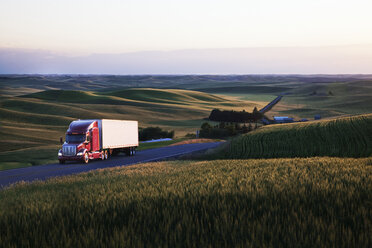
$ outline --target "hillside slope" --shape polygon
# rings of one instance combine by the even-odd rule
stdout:
[[[318,114],[324,117],[332,117],[336,116],[372,113],[372,80],[368,81],[335,82],[329,83],[315,83],[305,84],[299,87],[292,89],[289,94],[284,97],[269,113],[270,116],[290,116],[298,118],[307,118],[309,119]]]
[[[221,97],[201,92],[188,90],[174,89],[164,89],[142,88],[130,88],[132,89],[127,89],[105,93],[104,95],[116,96],[121,98],[134,100],[145,101],[156,103],[160,102],[169,103],[174,103],[207,102],[223,102],[227,103],[229,101]]]
[[[20,96],[26,98],[34,98],[53,101],[64,102],[94,103],[103,103],[107,102],[116,103],[121,100],[131,100],[158,103],[192,102],[209,102],[213,101],[218,102],[229,102],[229,100],[210,94],[191,90],[171,89],[138,88],[130,88],[121,90],[106,92],[77,91],[69,90],[49,90],[28,94]],[[120,99],[110,97],[112,96],[119,97]]]
[[[232,140],[218,156],[225,158],[263,158],[286,157],[302,157],[325,156],[350,157],[364,157],[372,155],[372,114],[371,114],[329,120],[317,121],[305,123],[282,124],[266,126],[247,134]]]

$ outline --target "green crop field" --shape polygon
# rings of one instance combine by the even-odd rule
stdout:
[[[223,149],[219,149],[213,156],[221,158],[267,158],[290,157],[336,156],[337,157],[367,157],[372,155],[372,114],[349,117],[345,117],[336,119],[301,123],[281,124],[265,126],[245,135],[238,137],[227,144]]]
[[[29,184],[22,183],[0,191],[0,244],[4,247],[194,247],[372,247],[372,214],[371,210],[372,194],[372,158],[331,158],[323,157],[319,158],[248,160],[223,160],[192,162],[188,161],[174,161],[143,164],[127,167],[106,169]]]

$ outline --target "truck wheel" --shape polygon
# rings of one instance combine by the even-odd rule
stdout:
[[[134,147],[130,147],[129,149],[130,153],[130,156],[134,156],[135,154],[135,148]]]
[[[136,153],[136,148],[134,146],[132,149],[132,155],[133,157]]]
[[[65,160],[59,160],[59,164],[65,164]]]
[[[103,151],[101,155],[101,160],[105,160],[105,156]]]
[[[89,157],[88,153],[85,153],[84,156],[84,163],[87,164],[89,163]]]
[[[109,154],[107,150],[106,151],[105,149],[104,154],[106,161],[109,157]]]

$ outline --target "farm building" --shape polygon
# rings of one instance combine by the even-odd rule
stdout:
[[[274,123],[290,123],[294,122],[294,119],[289,117],[275,117],[274,115]]]

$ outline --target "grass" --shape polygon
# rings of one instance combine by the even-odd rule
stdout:
[[[139,147],[136,149],[139,151],[149,149],[157,148],[166,146],[180,142],[186,140],[185,138],[177,138],[179,139],[175,139],[167,141],[154,142],[144,143],[140,143]]]
[[[179,139],[175,139],[168,141],[153,142],[145,143],[140,143],[139,147],[136,149],[139,151],[143,150],[156,148],[168,146],[173,145],[179,145],[195,143],[201,143],[214,142],[221,141],[223,140],[204,139],[195,139],[181,138],[177,138]]]
[[[213,94],[220,95],[223,97],[225,97],[227,96],[236,98],[241,100],[245,100],[262,102],[266,102],[266,103],[270,102],[277,97],[276,95],[264,94],[245,93],[232,93],[223,92],[219,93],[215,93]]]
[[[52,163],[58,163],[57,156],[58,150],[60,149],[60,145],[45,145],[43,146],[39,146],[36,148],[26,148],[13,151],[0,152],[0,170],[4,170],[9,169],[25,167],[36,165]],[[14,167],[11,166],[14,165]]]
[[[31,166],[36,165],[54,163],[58,163],[57,157],[57,153],[60,148],[60,144],[52,144],[47,146],[40,144],[36,147],[30,147],[24,148],[23,144],[22,149],[18,149],[4,152],[0,153],[0,161],[5,161],[0,163],[0,171],[3,170],[19,168]],[[156,148],[167,146],[175,143],[180,142],[185,140],[185,138],[181,138],[167,141],[148,143],[141,143],[137,149],[139,151]],[[9,141],[4,146],[4,150],[9,148]]]
[[[267,158],[290,157],[336,156],[337,157],[367,157],[372,155],[372,114],[347,117],[329,120],[289,124],[281,124],[265,126],[257,130],[232,140],[223,150],[218,150],[213,156],[220,158]]]
[[[22,183],[0,191],[0,243],[5,247],[45,246],[56,247],[108,247],[303,247],[370,247],[372,243],[371,233],[372,223],[371,203],[372,199],[372,158],[355,159],[349,158],[306,158],[308,159],[224,160],[193,162],[187,161],[152,163],[120,168],[106,169],[29,184]]]

